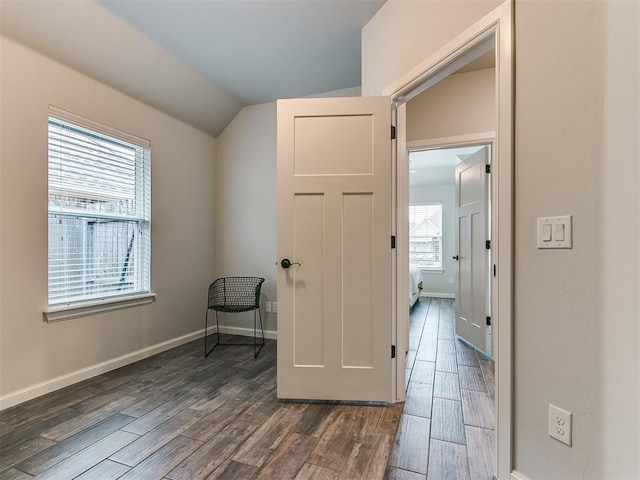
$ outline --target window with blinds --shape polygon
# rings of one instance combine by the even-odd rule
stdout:
[[[53,108],[49,113],[48,135],[48,297],[50,306],[100,300],[150,291],[150,147],[149,142]]]
[[[442,270],[442,203],[432,203],[430,204],[422,204],[410,205],[409,210],[409,258],[411,263],[416,263],[420,268],[438,270]]]

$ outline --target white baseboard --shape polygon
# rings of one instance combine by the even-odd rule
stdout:
[[[0,411],[57,390],[135,362],[203,337],[204,329],[163,342],[90,366],[10,393],[0,397]],[[221,332],[238,335],[253,336],[252,328],[221,327]],[[265,338],[275,339],[278,332],[272,331],[265,331]]]
[[[428,292],[422,291],[421,293],[421,297],[443,298],[451,299],[455,299],[455,294],[443,293]]]
[[[530,480],[526,476],[520,473],[515,470],[513,470],[510,475],[511,480]]]
[[[251,328],[238,327],[226,326],[220,326],[221,333],[226,334],[230,334],[244,336],[253,336],[253,329]],[[277,331],[265,330],[264,335],[266,339],[277,339]],[[212,331],[215,332],[215,327]]]

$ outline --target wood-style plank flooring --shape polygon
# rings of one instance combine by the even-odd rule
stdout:
[[[207,359],[203,358],[203,341],[199,340],[0,412],[0,480],[19,479],[140,479],[144,480],[167,479],[310,480],[383,479],[403,404],[387,407],[319,404],[281,403],[276,398],[276,344],[270,340],[255,360],[252,347],[218,347]]]
[[[0,480],[43,479],[143,479],[332,480],[381,479],[490,479],[493,419],[491,362],[480,359],[474,351],[453,339],[452,301],[422,299],[411,314],[410,354],[407,360],[407,402],[387,407],[319,404],[280,403],[275,396],[275,342],[269,341],[256,360],[250,347],[219,346],[207,359],[202,357],[202,340],[193,342],[0,412]]]
[[[493,461],[495,419],[493,362],[486,359],[454,336],[454,300],[430,298],[423,298],[412,310],[410,321],[410,345],[407,360],[407,397],[386,473],[386,480],[492,480],[494,469]]]

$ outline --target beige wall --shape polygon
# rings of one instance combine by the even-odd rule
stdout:
[[[388,0],[362,30],[362,96],[380,95],[384,89],[399,79],[480,18],[502,3],[502,0]]]
[[[257,276],[265,278],[262,291],[265,301],[276,301],[276,103],[270,103],[247,107],[240,112],[217,139],[216,144],[216,253],[215,276]],[[253,329],[253,317],[249,315],[235,315],[229,325]],[[276,332],[276,314],[267,313],[262,309],[265,330]]]
[[[214,270],[214,170],[215,139],[71,69],[0,36],[0,54],[2,61],[0,92],[0,175],[0,398],[20,390],[67,375],[73,380],[73,373],[202,329],[207,287]],[[49,104],[149,140],[152,147],[152,290],[157,293],[157,303],[51,324],[43,323],[42,312],[47,304],[47,117]]]
[[[407,103],[407,140],[412,141],[490,132],[494,132],[496,119],[495,104],[495,69],[491,68],[482,70],[452,75],[430,88]]]
[[[516,326],[515,330],[516,400],[516,468],[532,478],[585,478],[640,479],[640,340],[639,275],[640,271],[639,200],[640,149],[639,53],[640,5],[636,2],[526,2],[516,4],[516,40],[517,60],[516,83]],[[574,225],[574,248],[569,251],[538,251],[534,242],[536,217],[572,213]],[[574,444],[571,449],[547,438],[545,413],[549,402],[574,412]]]
[[[640,5],[636,2],[565,2],[559,1],[516,1],[515,44],[517,52],[515,138],[515,330],[514,467],[529,479],[640,479],[640,356],[640,311],[638,296],[640,289],[639,189],[640,185],[639,55]],[[468,19],[467,13],[453,7],[443,15],[427,18],[429,6],[391,0],[363,30],[363,94],[377,94],[459,33],[460,18]],[[564,214],[574,215],[574,249],[541,252],[535,248],[536,217]],[[547,437],[547,412],[549,402],[574,412],[574,444],[570,448]],[[429,40],[422,30],[437,20],[445,33]],[[435,9],[448,9],[449,2],[428,2]],[[386,43],[391,44],[399,59],[392,59]],[[480,12],[474,12],[471,19],[480,18]]]

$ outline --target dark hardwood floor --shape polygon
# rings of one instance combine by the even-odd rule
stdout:
[[[305,480],[358,479],[490,479],[493,436],[492,365],[453,337],[452,301],[422,299],[412,313],[410,328],[410,354],[407,360],[408,394],[406,403],[386,407],[318,404],[280,403],[275,396],[275,341],[269,341],[256,360],[250,347],[219,346],[207,359],[202,358],[203,341],[193,342],[0,412],[0,480],[33,479],[171,479]]]
[[[454,335],[454,300],[431,298],[423,298],[412,310],[410,321],[410,346],[407,361],[407,397],[386,475],[387,480],[492,480],[494,469],[494,436],[495,422],[493,362],[486,359]]]
[[[261,480],[268,479],[382,479],[402,408],[401,404],[388,407],[318,404],[281,403],[276,400],[275,341],[269,341],[256,360],[251,347],[219,347],[204,360],[202,341],[196,341],[0,412],[0,480],[37,478],[42,479],[215,479]]]

